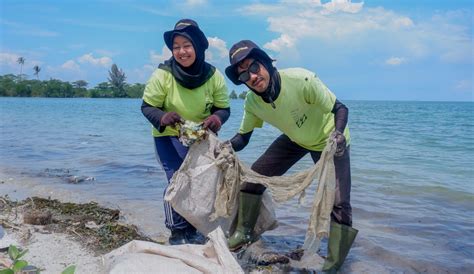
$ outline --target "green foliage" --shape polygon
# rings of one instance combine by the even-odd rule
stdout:
[[[90,97],[95,98],[109,98],[113,97],[113,93],[112,86],[108,83],[110,82],[100,82],[95,88],[90,91]]]
[[[15,273],[20,271],[28,265],[28,262],[24,260],[18,260],[13,264],[12,269]]]
[[[125,80],[126,78],[125,74],[122,70],[118,68],[116,64],[113,64],[110,71],[109,72],[109,77],[108,79],[113,91],[113,97],[127,97],[127,95],[124,88],[126,84]]]
[[[68,98],[73,97],[73,93],[74,94],[72,85],[68,82],[63,82],[59,80],[53,79],[51,79],[47,81],[43,81],[46,85],[44,93],[45,97],[57,97]]]
[[[75,270],[76,266],[74,265],[70,265],[72,266],[69,266],[60,273],[63,274],[74,274],[75,272]]]
[[[62,81],[57,79],[51,79],[42,81],[37,79],[27,80],[27,77],[10,74],[0,75],[0,97],[49,97],[72,98],[82,97],[103,98],[123,97],[134,98],[142,98],[145,85],[143,84],[137,83],[130,85],[123,83],[123,85],[114,86],[109,82],[102,82],[98,84],[93,88],[87,89],[88,83],[84,80],[78,80],[71,83]]]
[[[20,272],[20,271],[28,265],[27,261],[19,259],[26,254],[28,250],[26,250],[20,251],[16,246],[12,245],[10,245],[8,249],[8,252],[9,256],[12,261],[12,265],[7,269],[0,270],[0,274],[12,274]]]
[[[241,99],[245,99],[248,91],[243,91],[243,92],[239,94],[239,98]]]
[[[144,90],[145,86],[144,84],[136,83],[132,85],[127,85],[125,88],[125,90],[127,97],[132,98],[141,98],[143,95]]]
[[[229,96],[230,99],[237,99],[238,98],[236,93],[235,90],[232,90],[232,91]]]
[[[20,260],[20,258],[24,256],[28,251],[27,249],[20,251],[16,246],[12,245],[10,245],[8,249],[8,253],[11,260],[12,260],[12,264],[9,268],[0,270],[0,274],[13,274],[20,273],[22,269],[24,269],[27,265],[28,267],[28,262],[25,260]],[[72,265],[63,270],[61,274],[74,274],[75,270],[75,265]],[[39,269],[38,272],[39,274]]]
[[[86,88],[88,84],[88,82],[84,80],[79,80],[72,83],[72,84],[74,88],[80,88],[78,89],[85,88]]]

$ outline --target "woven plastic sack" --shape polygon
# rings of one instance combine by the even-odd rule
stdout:
[[[230,206],[228,214],[221,214],[218,217],[214,214],[217,191],[222,188],[226,184],[234,184],[240,187],[239,177],[227,178],[225,174],[238,174],[238,171],[232,169],[239,168],[238,160],[234,157],[228,157],[229,150],[222,150],[222,145],[215,135],[210,134],[205,140],[198,141],[191,146],[185,159],[179,170],[175,173],[167,189],[165,196],[165,200],[171,203],[173,209],[181,215],[199,231],[205,235],[220,226],[228,236],[235,230],[235,223],[238,207],[238,191],[232,195],[237,196],[232,198],[233,203]],[[254,231],[257,236],[268,230],[278,227],[275,215],[273,202],[269,192],[264,192],[262,200],[262,204],[257,222]]]
[[[222,229],[218,228],[208,235],[209,241],[204,245],[196,245],[190,244],[171,246],[167,246],[145,241],[134,240],[112,251],[104,256],[104,262],[107,273],[115,274],[142,273],[223,273],[221,274],[234,273],[239,274],[244,272],[230,252],[227,247],[227,243]]]

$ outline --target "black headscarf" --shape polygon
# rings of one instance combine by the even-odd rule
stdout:
[[[205,36],[195,21],[188,19],[182,19],[176,23],[174,30],[165,32],[164,37],[166,44],[171,51],[174,38],[178,35],[182,36],[190,40],[193,46],[195,52],[196,58],[193,64],[189,67],[183,67],[177,62],[173,56],[163,63],[159,65],[159,68],[170,72],[179,84],[188,89],[194,89],[202,85],[213,76],[216,68],[205,61],[205,51],[208,47],[208,42]]]

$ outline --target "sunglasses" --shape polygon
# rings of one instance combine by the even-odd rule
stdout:
[[[247,82],[250,78],[250,73],[256,74],[257,73],[260,71],[260,66],[258,62],[257,61],[253,61],[248,68],[248,69],[240,73],[238,77],[238,80],[243,83]]]

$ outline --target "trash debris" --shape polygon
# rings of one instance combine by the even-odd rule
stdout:
[[[202,123],[197,123],[190,121],[185,121],[185,123],[180,125],[179,132],[179,139],[181,143],[185,146],[189,146],[193,144],[193,143],[206,137],[207,135],[207,131],[203,128]]]

